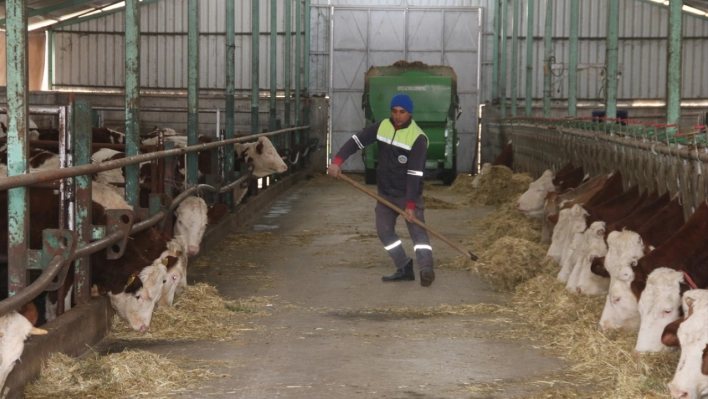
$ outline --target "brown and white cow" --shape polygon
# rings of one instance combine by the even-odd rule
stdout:
[[[191,256],[197,255],[200,250],[200,245],[208,223],[207,206],[203,199],[195,196],[190,196],[180,203],[178,207],[175,211],[176,221],[174,225],[174,236],[182,235],[186,244],[187,254]]]
[[[544,200],[548,193],[557,191],[552,181],[555,174],[550,170],[546,170],[539,178],[530,184],[528,189],[519,197],[515,204],[516,209],[524,215],[539,218],[543,216]]]
[[[288,168],[287,166],[271,142],[267,137],[259,137],[258,141],[250,143],[236,143],[234,146],[234,151],[239,159],[241,159],[245,162],[252,165],[253,176],[260,178],[273,174],[286,172]]]
[[[488,163],[484,163],[481,168],[480,172],[475,176],[471,184],[472,188],[475,189],[479,188],[482,176],[491,172],[492,168],[492,164]]]
[[[31,335],[39,335],[48,333],[44,330],[34,328],[32,323],[24,316],[17,312],[13,311],[1,317],[0,318],[0,390],[4,385],[7,377],[14,367],[15,363],[19,360],[24,348],[24,341]]]
[[[599,295],[607,293],[609,286],[609,280],[592,273],[591,268],[591,263],[593,259],[607,255],[608,248],[605,239],[605,222],[598,221],[593,223],[578,238],[580,248],[574,251],[574,257],[571,261],[574,265],[566,286],[569,291],[587,295]]]
[[[638,303],[638,309],[641,319],[635,352],[657,352],[669,349],[660,341],[665,327],[676,320],[682,315],[681,308],[681,300],[683,293],[682,286],[686,287],[686,280],[683,273],[669,268],[661,267],[651,272],[641,293]]]

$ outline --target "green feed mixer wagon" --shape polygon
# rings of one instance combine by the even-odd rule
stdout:
[[[457,92],[456,75],[453,69],[447,66],[429,66],[420,62],[411,63],[400,61],[391,66],[371,67],[365,77],[365,88],[361,106],[365,110],[366,126],[391,116],[390,103],[393,96],[398,93],[408,94],[414,102],[413,118],[429,139],[425,175],[442,180],[444,184],[451,184],[456,176],[457,134],[455,123],[459,107]],[[378,146],[374,144],[365,148],[362,154],[365,166],[365,179],[367,184],[375,184],[378,153]]]

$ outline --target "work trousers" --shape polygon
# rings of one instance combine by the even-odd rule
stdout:
[[[377,202],[375,209],[376,221],[376,227],[379,238],[391,257],[397,269],[403,269],[411,259],[406,254],[399,237],[396,233],[395,228],[397,219],[400,215],[394,210],[381,203]],[[414,249],[419,268],[421,270],[433,270],[433,260],[429,237],[425,229],[413,223],[406,221],[407,228],[414,245]],[[406,201],[406,197],[391,197],[384,195],[379,191],[379,195],[383,198],[392,203],[401,209],[405,209]],[[417,199],[414,212],[415,216],[419,221],[424,222],[424,204],[423,204],[422,196]]]

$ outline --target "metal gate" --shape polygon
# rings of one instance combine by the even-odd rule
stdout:
[[[365,117],[361,106],[366,71],[372,66],[390,65],[400,60],[423,62],[430,65],[445,65],[453,67],[457,75],[458,91],[462,113],[457,122],[459,143],[458,147],[457,168],[459,172],[472,171],[477,144],[479,85],[481,26],[482,10],[478,7],[442,8],[399,7],[395,8],[370,7],[331,7],[330,72],[329,93],[331,100],[331,157],[335,154],[346,140],[364,127]],[[364,171],[364,166],[361,157],[357,154],[346,161],[342,168],[346,171]]]

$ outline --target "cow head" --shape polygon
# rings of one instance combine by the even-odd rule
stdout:
[[[684,278],[682,273],[668,268],[658,268],[649,275],[638,302],[638,308],[641,320],[638,338],[635,348],[635,352],[658,352],[666,349],[661,340],[664,329],[667,325],[680,317],[681,298],[680,285]]]
[[[562,265],[564,264],[570,254],[569,250],[576,233],[582,233],[586,228],[586,217],[589,215],[581,205],[576,205],[569,209],[560,210],[558,222],[553,232],[551,245],[546,255]],[[568,275],[560,281],[567,281]]]
[[[260,178],[268,176],[272,174],[285,172],[289,169],[271,142],[267,137],[260,137],[257,142],[244,144],[235,144],[234,149],[245,162],[253,164],[253,176]]]
[[[173,232],[175,236],[179,235],[183,236],[187,246],[185,247],[189,256],[193,256],[198,254],[200,250],[200,245],[208,223],[207,210],[207,205],[203,199],[195,196],[190,196],[180,203],[179,207],[175,211],[176,221],[174,225]]]
[[[610,284],[606,302],[599,325],[599,330],[622,328],[635,329],[639,327],[639,315],[637,307],[637,300],[632,292],[631,283],[634,277],[632,267],[644,253],[644,245],[638,234],[630,231],[614,232],[609,234],[607,239],[608,249],[604,264],[607,271],[610,275]]]
[[[15,363],[19,360],[24,348],[24,342],[30,334],[38,330],[33,328],[32,323],[22,315],[16,312],[12,311],[1,317],[0,320],[0,388],[3,387],[7,377],[14,367]]]
[[[680,357],[673,380],[669,383],[668,387],[673,398],[690,399],[698,399],[708,395],[708,290],[692,290],[685,293],[682,300],[683,310],[687,315],[677,330],[677,337],[682,349]]]
[[[182,258],[181,253],[177,256],[175,256],[164,254],[161,260],[166,269],[165,283],[162,287],[162,292],[158,301],[157,305],[170,307],[172,306],[175,294],[180,284],[185,278],[183,264],[181,264]]]
[[[484,163],[479,173],[475,177],[472,182],[471,185],[473,189],[479,188],[481,181],[483,175],[488,174],[490,173],[492,169],[492,165],[489,163]]]
[[[556,191],[552,182],[553,176],[553,172],[547,169],[540,178],[530,184],[526,192],[524,192],[515,204],[518,211],[525,215],[539,218],[543,216],[544,200],[547,194],[552,191]]]
[[[153,264],[142,269],[139,275],[132,278],[128,281],[124,291],[118,294],[109,293],[112,306],[117,312],[135,331],[144,332],[148,330],[155,305],[160,298],[162,291],[162,287],[166,282],[166,268],[158,258]]]
[[[568,281],[567,289],[578,293],[588,295],[599,295],[607,293],[609,286],[609,280],[594,274],[591,269],[592,262],[595,258],[605,256],[608,249],[604,239],[605,229],[605,222],[598,221],[593,223],[582,235],[582,240],[583,244],[579,252],[576,256],[576,264]]]

